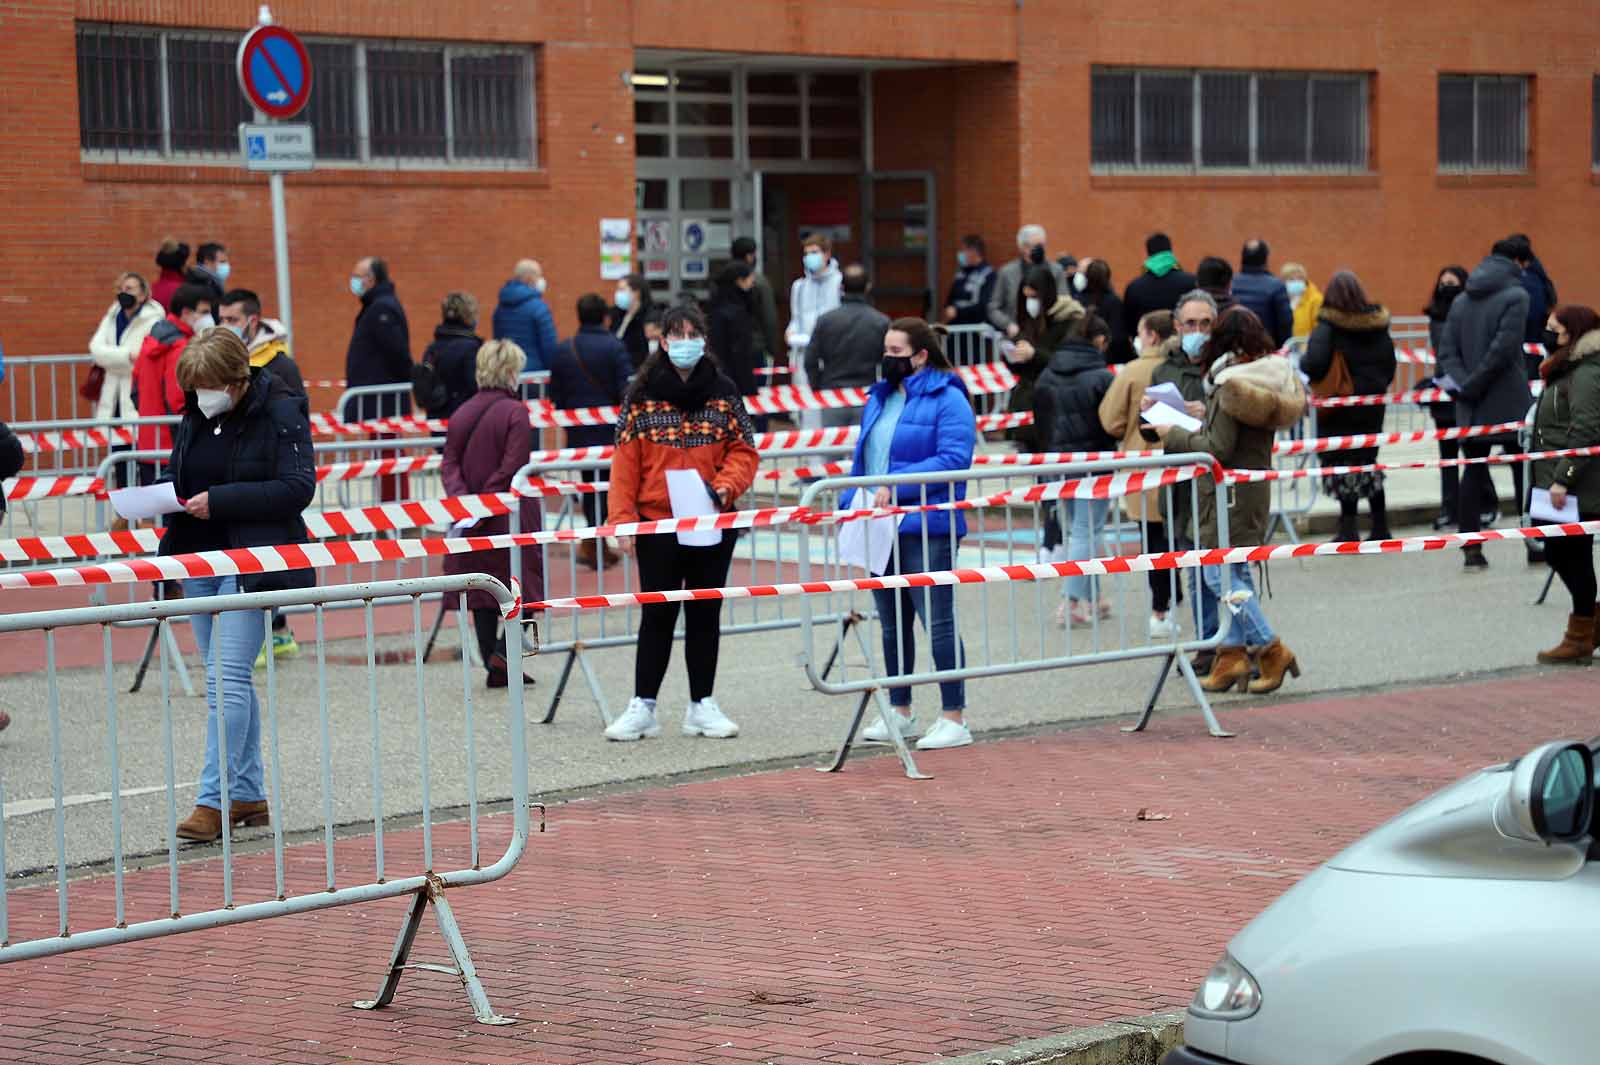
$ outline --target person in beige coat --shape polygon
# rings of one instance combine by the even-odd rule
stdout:
[[[1140,318],[1133,343],[1138,358],[1122,366],[1099,407],[1099,418],[1105,431],[1118,440],[1120,451],[1150,450],[1158,446],[1141,436],[1140,405],[1157,369],[1178,344],[1172,311],[1151,311]],[[1122,509],[1129,520],[1146,528],[1146,552],[1156,552],[1172,550],[1163,514],[1160,488],[1123,497]],[[1175,571],[1150,571],[1148,575],[1153,607],[1147,631],[1151,640],[1175,638],[1179,632],[1178,620],[1170,614],[1176,582]]]
[[[94,362],[105,374],[93,415],[98,422],[137,417],[137,412],[132,396],[133,367],[144,341],[154,326],[166,317],[165,309],[150,297],[149,285],[141,275],[129,271],[118,278],[116,300],[106,313],[89,343],[89,352]]]

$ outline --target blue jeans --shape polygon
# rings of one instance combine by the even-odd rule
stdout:
[[[915,645],[913,616],[920,618],[930,637],[935,665],[938,670],[954,670],[965,665],[964,645],[956,633],[952,585],[909,589],[876,589],[872,592],[880,622],[887,673],[892,676],[914,673]],[[898,569],[892,556],[887,572],[908,574],[952,569],[953,552],[950,533],[928,533],[926,559],[921,532],[898,536]],[[965,709],[964,680],[940,681],[942,710],[951,712]],[[909,709],[913,700],[910,686],[890,687],[890,705]]]
[[[253,683],[254,663],[266,636],[266,620],[261,610],[237,610],[214,615],[197,613],[189,619],[205,668],[208,709],[206,754],[195,805],[222,810],[216,693],[219,670],[222,679],[229,773],[229,802],[245,802],[265,800],[260,749],[260,706]],[[186,578],[183,592],[189,600],[237,593],[237,576]],[[213,660],[213,627],[216,632],[218,662]]]
[[[1060,501],[1066,533],[1066,560],[1081,561],[1099,557],[1105,553],[1102,534],[1110,507],[1110,500],[1092,499],[1064,499]],[[1064,592],[1069,598],[1092,603],[1098,599],[1099,577],[1075,575],[1066,578]]]
[[[1275,639],[1275,633],[1260,606],[1259,598],[1254,592],[1253,578],[1248,563],[1236,563],[1230,565],[1231,591],[1248,589],[1253,593],[1234,616],[1234,622],[1226,642],[1234,646],[1263,646]],[[1211,638],[1218,630],[1222,580],[1221,567],[1207,566],[1191,572],[1191,588],[1200,613],[1200,631],[1203,638]],[[1197,571],[1199,588],[1195,589]]]

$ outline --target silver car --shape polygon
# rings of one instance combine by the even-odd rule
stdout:
[[[1600,1060],[1600,1039],[1592,1020],[1600,984],[1600,844],[1594,837],[1596,743],[1559,742],[1542,745],[1517,762],[1486,768],[1433,795],[1361,839],[1292,888],[1240,932],[1202,984],[1187,1011],[1184,1046],[1168,1053],[1162,1065],[1593,1065]]]

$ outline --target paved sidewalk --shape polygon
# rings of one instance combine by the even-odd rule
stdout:
[[[1080,1025],[1181,1006],[1235,929],[1321,860],[1411,802],[1475,767],[1519,754],[1546,738],[1600,733],[1596,681],[1588,670],[1532,672],[1491,681],[1232,710],[1241,738],[1210,740],[1196,716],[1166,717],[1140,737],[1100,725],[921,756],[935,781],[906,782],[893,758],[855,760],[837,777],[800,769],[661,787],[555,806],[518,870],[501,883],[454,894],[455,905],[491,999],[517,1026],[478,1027],[450,977],[409,973],[393,1009],[365,1015],[347,1004],[374,991],[405,905],[399,900],[8,967],[0,1055],[6,1061],[459,1062],[922,1062],[1054,1033]],[[14,937],[48,928],[56,907],[53,888],[28,888],[9,897]],[[130,876],[130,907],[141,917],[165,903],[165,870]],[[220,875],[216,861],[184,866],[185,905],[193,909]],[[295,887],[314,887],[324,854],[319,842],[291,851]],[[240,901],[270,890],[270,856],[240,872]],[[402,871],[419,844],[417,831],[387,835],[390,873]],[[351,839],[338,852],[347,876],[370,864],[370,842]],[[438,960],[442,949],[429,921],[413,960]],[[486,826],[485,854],[499,853],[506,818]],[[112,888],[105,877],[85,887],[105,906]],[[460,848],[459,830],[437,835],[439,849]],[[1171,819],[1139,821],[1141,808]]]

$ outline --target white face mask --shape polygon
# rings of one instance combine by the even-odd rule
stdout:
[[[1133,339],[1132,343],[1133,349],[1137,355],[1142,354],[1143,350],[1143,343],[1142,336],[1136,335]]]
[[[536,282],[534,287],[538,293],[542,294],[546,291],[547,283],[546,278],[540,277]]]
[[[647,341],[647,346],[649,354],[654,355],[658,353],[660,349],[660,341],[657,339],[651,339]]]
[[[1036,297],[1027,297],[1025,301],[1025,309],[1029,317],[1034,318],[1039,317],[1042,307],[1040,299]]]
[[[1087,278],[1086,274],[1082,272],[1078,272],[1073,277],[1073,286],[1076,291],[1081,293],[1087,289]]]
[[[199,335],[212,328],[216,325],[215,319],[210,313],[197,317],[192,324],[192,328],[195,334]]]
[[[208,419],[213,419],[231,409],[235,403],[229,390],[207,389],[196,388],[196,394],[197,404],[202,414]]]

